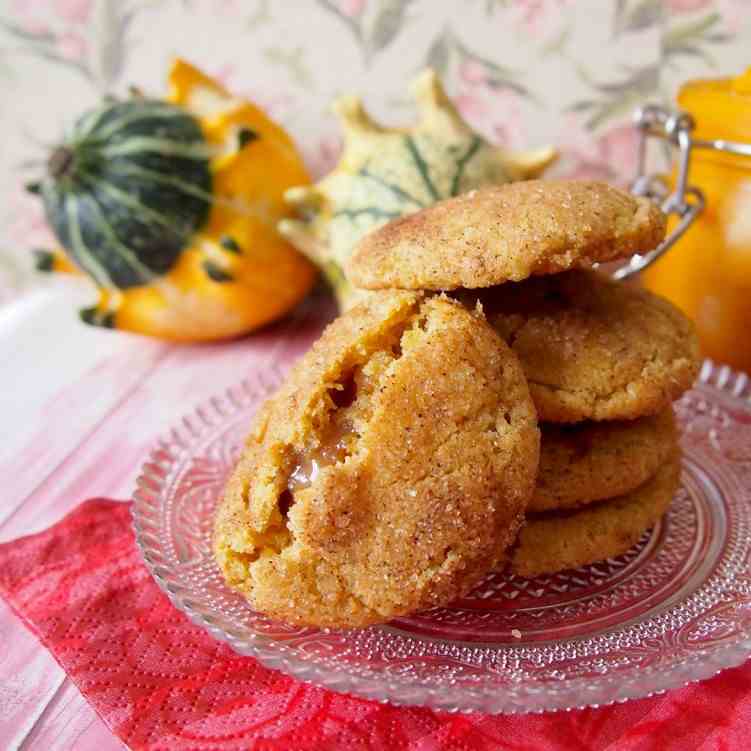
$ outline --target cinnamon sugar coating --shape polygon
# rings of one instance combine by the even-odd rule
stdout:
[[[666,408],[692,386],[700,367],[699,345],[692,322],[670,302],[648,291],[614,281],[594,271],[569,271],[555,276],[534,278],[517,284],[505,284],[478,294],[488,320],[515,352],[522,363],[540,419],[547,422],[575,422],[583,420],[624,420],[654,414]],[[467,305],[474,307],[478,295],[469,291]]]
[[[656,415],[627,421],[585,422],[569,425],[541,424],[541,456],[536,488],[529,506],[531,512],[575,508],[632,491],[651,477],[673,452],[676,440],[676,429],[672,408],[669,407]]]
[[[490,570],[499,565],[517,533],[534,486],[539,450],[539,433],[533,404],[518,360],[479,314],[470,312],[451,300],[409,292],[377,293],[332,323],[257,417],[243,455],[227,487],[215,524],[215,556],[228,583],[245,595],[256,610],[285,621],[331,627],[362,626],[449,602],[467,592]]]
[[[665,236],[666,217],[649,199],[636,196],[601,182],[576,180],[531,180],[478,189],[438,203],[392,222],[366,235],[356,248],[348,267],[348,277],[355,286],[371,289],[398,288],[402,289],[451,290],[461,288],[481,288],[524,279],[532,275],[553,274],[572,268],[588,268],[594,263],[614,260],[654,249]]]
[[[570,512],[553,512],[528,517],[513,553],[509,568],[514,573],[527,578],[578,567],[621,555],[636,543],[644,532],[653,526],[667,510],[679,485],[680,475],[680,453],[676,450],[668,461],[661,466],[653,477],[634,491],[619,497]]]

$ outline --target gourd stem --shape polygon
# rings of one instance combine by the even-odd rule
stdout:
[[[47,168],[50,175],[53,179],[58,180],[63,178],[71,174],[73,170],[75,159],[75,153],[73,149],[67,146],[59,146],[54,149],[49,158],[47,164]]]

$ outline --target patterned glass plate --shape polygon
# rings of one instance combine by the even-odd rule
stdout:
[[[431,610],[365,630],[317,630],[280,624],[252,611],[244,600],[226,587],[212,558],[210,539],[213,513],[254,411],[279,381],[279,374],[264,374],[211,401],[183,420],[154,450],[139,479],[133,510],[138,543],[153,575],[175,604],[193,620],[240,652],[306,681],[371,698],[453,711],[528,712],[598,705],[643,696],[711,676],[723,668],[741,663],[751,652],[751,383],[747,376],[705,362],[698,385],[676,404],[684,451],[682,484],[665,519],[621,557],[557,575],[525,579],[493,572],[473,593],[449,607]]]

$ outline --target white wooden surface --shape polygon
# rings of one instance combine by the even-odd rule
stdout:
[[[241,380],[247,373],[274,360],[291,361],[306,349],[321,329],[319,319],[300,315],[237,342],[203,346],[175,346],[114,332],[91,329],[78,322],[70,291],[40,290],[0,310],[0,412],[3,416],[0,468],[4,488],[0,505],[0,543],[46,528],[88,497],[101,496],[128,500],[140,467],[155,439],[197,404]],[[103,751],[123,748],[52,658],[0,600],[0,749]]]

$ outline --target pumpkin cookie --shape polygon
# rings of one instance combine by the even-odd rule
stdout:
[[[656,415],[629,421],[601,422],[587,422],[570,425],[542,424],[541,429],[541,450],[537,486],[527,511],[536,512],[579,507],[596,501],[615,497],[634,490],[649,479],[673,452],[676,439],[676,430],[672,407]]]
[[[215,556],[229,584],[244,594],[256,610],[285,621],[331,627],[361,626],[448,602],[470,590],[490,569],[497,566],[516,536],[534,486],[540,446],[536,415],[519,362],[484,319],[447,298],[408,292],[376,293],[332,323],[258,417],[243,455],[229,483],[215,523]]]
[[[530,180],[522,182],[478,189],[396,220],[369,234],[358,244],[349,265],[349,277],[355,285],[370,289],[392,288],[446,290],[487,287],[542,274],[554,274],[570,268],[590,267],[593,263],[613,260],[653,249],[665,237],[666,217],[649,199],[637,197],[603,183],[590,181]]]
[[[671,303],[647,291],[613,281],[594,271],[570,271],[562,274],[505,285],[479,293],[479,299],[489,321],[509,344],[522,362],[541,421],[554,422],[631,419],[660,412],[692,385],[700,366],[698,343],[692,323]],[[470,306],[477,298],[477,293],[463,293]]]
[[[635,490],[620,497],[579,510],[567,512],[552,512],[528,518],[521,532],[509,566],[511,571],[519,576],[532,577],[574,568],[621,555],[637,542],[643,533],[657,522],[667,510],[679,485],[680,473],[680,455],[678,449],[650,480]]]

